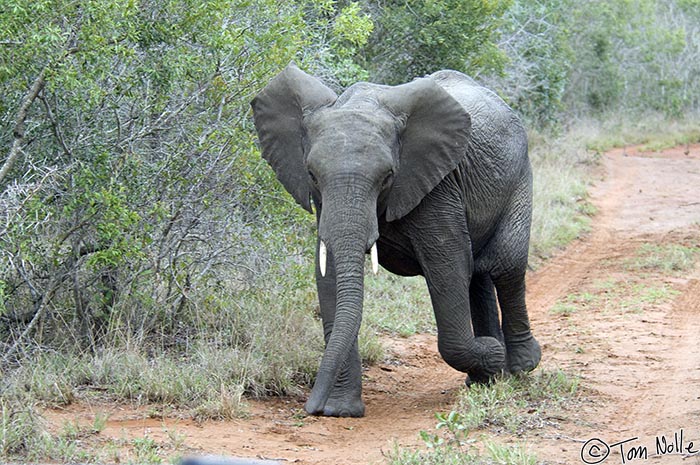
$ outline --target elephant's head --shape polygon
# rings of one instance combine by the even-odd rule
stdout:
[[[379,237],[378,218],[391,222],[406,216],[464,157],[470,130],[470,118],[457,101],[431,79],[419,79],[408,84],[392,87],[362,83],[354,85],[339,97],[321,82],[290,64],[261,91],[252,102],[255,123],[264,157],[270,164],[281,182],[303,208],[312,213],[312,201],[317,207],[320,264],[317,268],[317,279],[337,279],[335,323],[326,348],[314,387],[306,407],[310,413],[321,413],[358,333],[362,314],[364,257]],[[325,274],[326,253],[333,256],[334,269]]]

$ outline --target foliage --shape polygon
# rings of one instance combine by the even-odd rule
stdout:
[[[363,325],[370,327],[374,331],[383,332],[405,337],[418,333],[425,333],[435,329],[435,321],[430,300],[424,279],[420,277],[409,278],[398,276],[383,272],[376,275],[366,275],[365,282],[365,295],[363,313]]]
[[[599,116],[610,111],[660,112],[677,118],[685,111],[698,109],[698,81],[692,78],[696,73],[700,55],[698,43],[700,9],[695,2],[680,0],[627,0],[580,2],[566,0],[526,2],[515,0],[505,14],[498,32],[498,47],[504,51],[507,61],[502,74],[484,76],[484,80],[537,127],[554,125],[591,114]]]
[[[393,451],[388,454],[389,464],[394,465],[462,465],[466,464],[475,465],[498,465],[502,464],[515,465],[534,465],[538,463],[535,455],[527,451],[524,446],[519,444],[511,445],[485,441],[486,453],[481,453],[477,447],[458,447],[454,445],[443,445],[432,447],[425,451],[413,451],[396,447]]]
[[[639,247],[635,254],[634,259],[631,259],[628,268],[637,271],[660,271],[666,274],[677,274],[680,272],[687,272],[692,269],[698,256],[700,256],[700,247],[689,247],[679,244],[669,244],[659,245],[646,243]]]
[[[30,452],[35,444],[40,438],[40,416],[34,405],[30,403],[22,405],[18,402],[10,402],[3,396],[0,400],[0,457],[5,457],[17,454]]]
[[[540,422],[540,416],[546,411],[548,416],[558,407],[575,396],[578,388],[578,379],[558,370],[542,371],[530,375],[512,376],[497,380],[490,385],[472,385],[460,393],[457,409],[459,423],[463,429],[468,430],[483,428],[503,429],[515,433],[523,429],[537,426]]]
[[[533,169],[533,214],[531,231],[530,264],[536,266],[557,249],[562,247],[589,230],[591,214],[595,212],[587,199],[587,185],[585,181],[588,169],[595,161],[586,148],[586,140],[590,137],[572,130],[565,135],[557,137],[531,131],[529,135],[530,143],[530,157]]]
[[[678,116],[683,109],[691,107],[697,108],[698,101],[696,84],[689,73],[696,73],[699,49],[696,40],[698,27],[691,14],[683,13],[673,0],[660,1],[637,0],[612,2],[596,1],[573,8],[569,28],[573,40],[578,46],[569,86],[569,104],[574,111],[605,110],[617,107],[646,111],[652,110]]]
[[[310,42],[314,45],[303,50],[304,56],[303,60],[308,66],[310,72],[322,79],[329,85],[339,91],[357,81],[369,79],[369,73],[355,58],[359,51],[365,47],[374,29],[374,22],[369,14],[365,12],[358,2],[350,2],[331,0],[323,1],[308,1],[305,7],[307,12],[306,16],[309,27],[307,31]]]
[[[132,2],[30,2],[16,0],[4,11],[2,36],[16,37],[17,44],[3,49],[2,61],[6,87],[15,91],[3,96],[5,129],[12,124],[18,98],[33,78],[44,81],[25,122],[31,141],[25,144],[23,158],[2,182],[3,232],[0,247],[3,263],[4,337],[25,337],[11,329],[29,323],[25,330],[40,327],[44,343],[73,344],[92,348],[109,341],[120,327],[119,337],[146,339],[159,333],[172,334],[178,321],[182,324],[191,319],[204,296],[197,291],[228,278],[241,282],[246,274],[271,267],[274,261],[295,259],[260,255],[281,220],[282,201],[260,203],[261,191],[283,197],[269,173],[261,167],[247,120],[249,99],[263,80],[290,60],[305,41],[300,13],[291,8],[277,9],[270,1],[171,2],[167,5]],[[290,248],[300,250],[307,245],[299,241]],[[12,137],[13,131],[3,130],[3,137]],[[256,14],[237,14],[243,9]]]
[[[20,406],[29,403],[65,404],[74,401],[79,389],[104,389],[115,397],[185,406],[201,417],[228,417],[241,412],[240,394],[284,393],[310,383],[323,343],[310,306],[304,312],[292,313],[310,288],[301,256],[311,250],[311,218],[296,210],[258,154],[249,118],[249,100],[271,76],[297,56],[310,39],[301,9],[268,0],[195,2],[187,0],[160,2],[117,1],[7,0],[0,9],[0,147],[17,147],[16,156],[0,155],[0,329],[3,418],[2,457],[44,450],[42,425]],[[272,351],[280,337],[304,338],[291,352]],[[218,368],[200,361],[220,361]],[[266,280],[268,274],[287,279]]]
[[[485,84],[496,89],[504,99],[526,117],[536,127],[544,127],[555,122],[563,108],[563,98],[567,89],[573,58],[573,45],[570,40],[566,24],[570,6],[570,0],[540,1],[515,0],[512,5],[506,12],[498,32],[500,37],[498,45],[507,58],[502,74],[483,76]]]
[[[185,0],[157,3],[48,0],[10,0],[0,14],[0,71],[5,91],[1,98],[0,140],[14,149],[2,166],[0,262],[0,332],[8,343],[7,362],[18,352],[19,342],[31,336],[51,346],[72,345],[91,350],[114,343],[186,343],[208,296],[223,283],[234,280],[243,290],[260,287],[267,272],[294,267],[310,254],[311,218],[300,214],[258,157],[248,115],[248,100],[269,77],[294,57],[338,88],[365,77],[396,83],[444,66],[484,75],[502,68],[502,50],[509,58],[506,77],[492,82],[510,102],[536,123],[548,123],[566,108],[607,108],[634,90],[620,68],[631,52],[649,73],[660,67],[660,57],[693,57],[695,3],[682,1],[675,11],[668,0],[659,5],[646,1],[597,3],[595,8],[577,8],[567,1],[539,2],[460,0],[371,3],[333,1],[277,4],[268,0],[221,0],[204,4]],[[683,84],[660,93],[637,87],[636,96],[652,107],[673,112],[694,102],[691,79],[665,79]],[[553,240],[556,246],[576,236],[579,226]],[[563,202],[583,197],[584,187],[578,186]],[[653,18],[672,22],[676,27],[662,29]],[[623,18],[629,22],[628,28],[615,27]]]
[[[384,2],[377,9],[378,20],[375,34],[371,38],[364,58],[373,80],[389,84],[396,84],[445,68],[449,68],[474,74],[499,70],[504,58],[493,42],[493,36],[499,20],[511,3],[507,0],[490,1],[482,0],[411,0]]]

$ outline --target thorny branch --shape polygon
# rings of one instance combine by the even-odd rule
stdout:
[[[18,112],[13,131],[13,141],[8,156],[0,170],[0,185],[10,171],[19,155],[22,152],[21,147],[25,137],[25,133],[26,129],[25,124],[29,110],[43,88],[45,84],[45,76],[47,67],[44,67],[39,74],[23,99]]]

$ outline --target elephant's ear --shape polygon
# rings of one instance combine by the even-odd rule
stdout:
[[[305,167],[303,138],[305,131],[303,122],[304,116],[319,108],[333,104],[337,98],[336,94],[317,79],[300,70],[294,63],[290,63],[285,69],[272,79],[268,85],[257,94],[251,103],[255,125],[261,146],[263,158],[271,165],[281,183],[300,205],[308,211],[312,213],[308,177]]]
[[[412,211],[431,190],[448,174],[452,171],[465,156],[471,130],[471,118],[463,107],[441,87],[430,78],[422,78],[409,83],[389,88],[384,91],[381,100],[398,118],[406,121],[400,136],[399,167],[387,200],[386,219],[392,221],[400,218]]]

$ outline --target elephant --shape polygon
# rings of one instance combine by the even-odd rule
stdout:
[[[374,272],[379,265],[398,276],[424,276],[436,319],[438,351],[447,364],[468,375],[467,382],[487,382],[501,372],[519,373],[534,370],[541,358],[541,348],[532,334],[525,301],[525,274],[527,266],[532,204],[532,178],[526,130],[518,115],[494,93],[458,71],[445,70],[396,86],[357,82],[338,95],[318,79],[302,71],[292,62],[269,82],[250,102],[262,156],[270,165],[281,183],[303,209],[317,216],[316,284],[326,345],[313,387],[304,407],[312,415],[363,417],[366,408],[362,400],[361,365],[357,339],[362,317],[365,256],[370,253]]]

